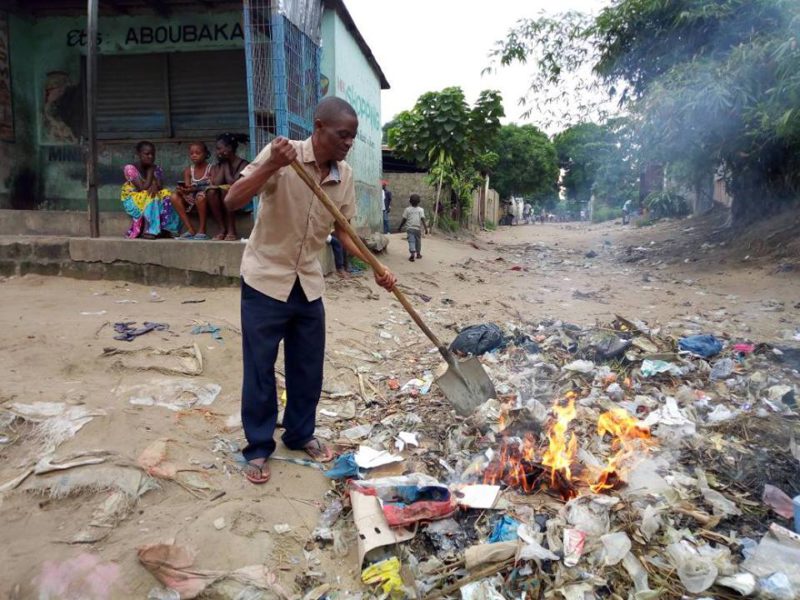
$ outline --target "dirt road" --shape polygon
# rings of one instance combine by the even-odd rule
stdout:
[[[88,490],[58,499],[34,493],[36,474],[0,499],[0,595],[28,599],[83,561],[105,565],[112,598],[144,598],[156,582],[137,562],[137,546],[171,539],[197,550],[197,568],[225,570],[266,563],[286,589],[299,591],[322,579],[337,589],[359,590],[357,560],[352,542],[348,555],[337,558],[329,546],[321,549],[308,542],[331,484],[316,469],[273,460],[273,481],[261,488],[246,483],[224,448],[244,441],[236,420],[241,369],[237,289],[155,288],[119,282],[94,282],[25,276],[2,281],[1,401],[5,407],[13,403],[59,402],[91,409],[97,415],[57,449],[58,458],[91,449],[112,452],[107,464],[131,465],[154,440],[168,439],[169,459],[182,470],[199,473],[217,493],[203,495],[169,480],[141,497],[131,513],[109,531],[106,539],[90,544],[67,544],[93,517],[106,495]],[[583,324],[612,319],[614,314],[721,335],[733,335],[769,342],[792,340],[798,325],[798,268],[792,257],[761,258],[729,245],[702,246],[710,225],[689,220],[640,229],[608,225],[552,224],[515,227],[466,239],[423,238],[423,260],[408,263],[402,236],[393,234],[386,260],[438,334],[449,340],[464,325],[489,321],[519,325],[551,318]],[[420,375],[432,346],[410,324],[391,296],[377,289],[368,274],[347,281],[330,279],[327,295],[328,341],[325,390],[339,399],[326,403],[334,417],[320,416],[319,427],[338,430],[358,424],[358,414],[359,373],[373,391],[391,397],[385,379],[395,375],[402,381]],[[162,407],[131,405],[125,388],[165,377],[153,371],[118,367],[116,357],[101,357],[105,348],[173,348],[197,342],[205,365],[200,381],[220,384],[221,392],[210,407],[174,412]],[[20,475],[41,448],[25,436],[29,429],[21,425],[17,437],[0,444],[0,485]],[[169,331],[153,331],[129,343],[114,341],[112,323],[122,321],[169,323]],[[219,326],[222,339],[189,332],[198,323]],[[278,456],[292,455],[279,445]]]

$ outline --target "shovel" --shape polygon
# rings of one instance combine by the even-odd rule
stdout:
[[[495,397],[495,390],[493,385],[479,360],[475,357],[459,361],[428,327],[400,289],[396,286],[391,290],[397,299],[415,322],[436,347],[448,365],[446,372],[436,379],[436,383],[458,414],[468,416],[480,405],[490,398]],[[334,218],[337,224],[346,232],[362,253],[374,271],[381,277],[385,272],[383,267],[352,228],[350,224],[316,181],[311,177],[296,159],[291,166],[314,193]]]

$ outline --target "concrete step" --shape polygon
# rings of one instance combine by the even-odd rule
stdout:
[[[31,273],[96,280],[100,279],[119,280],[155,285],[181,285],[213,287],[238,285],[241,260],[245,245],[241,242],[188,241],[168,239],[148,240],[131,240],[114,237],[99,238],[43,236],[7,236],[0,236],[0,276],[25,275]],[[331,250],[327,247],[319,255],[325,275],[334,270]]]
[[[89,235],[88,213],[81,211],[21,210],[5,210],[0,210],[0,235],[20,235],[82,237]],[[122,238],[130,225],[130,218],[123,212],[100,212],[100,232],[101,236]],[[237,214],[236,225],[239,237],[249,237],[253,224],[253,214]],[[218,233],[218,228],[210,217],[207,224],[207,232],[210,238]],[[195,214],[191,219],[196,225],[197,219]]]

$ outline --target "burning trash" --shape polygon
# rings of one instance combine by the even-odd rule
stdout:
[[[552,415],[546,427],[546,444],[540,443],[532,433],[526,433],[522,439],[505,439],[500,450],[486,468],[483,479],[484,484],[503,484],[527,494],[543,491],[567,501],[581,494],[591,492],[596,493],[618,489],[624,482],[622,475],[628,463],[639,453],[646,450],[654,444],[649,428],[622,408],[614,408],[600,415],[597,422],[597,435],[610,438],[610,454],[606,466],[599,470],[581,464],[578,460],[579,439],[576,433],[570,430],[570,424],[577,416],[575,392],[570,392],[563,401],[557,402],[552,408]]]
[[[690,592],[729,598],[736,593],[800,599],[800,566],[775,560],[773,549],[791,557],[800,543],[792,538],[789,499],[800,493],[800,453],[795,440],[799,437],[789,383],[775,384],[797,374],[778,374],[765,349],[744,354],[732,342],[710,357],[679,351],[678,339],[646,324],[619,318],[597,331],[546,321],[533,328],[520,328],[505,336],[510,342],[482,357],[496,384],[497,397],[482,404],[467,420],[441,420],[436,388],[419,410],[420,445],[405,449],[412,478],[352,482],[349,489],[375,495],[379,505],[371,531],[393,530],[376,556],[365,554],[365,569],[395,555],[407,570],[403,593],[442,599],[475,582],[486,597],[536,597],[553,591],[576,598],[639,594],[643,597],[679,598]],[[725,380],[716,378],[713,366],[734,352],[737,366]],[[397,432],[372,430],[371,441],[382,439],[388,452]],[[615,348],[613,354],[597,351],[600,340]],[[670,368],[651,369],[662,362]]]

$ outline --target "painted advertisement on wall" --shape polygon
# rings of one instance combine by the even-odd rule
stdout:
[[[8,13],[0,10],[0,141],[15,141],[12,89],[10,59],[10,51],[8,17]]]
[[[82,123],[81,57],[85,55],[88,43],[85,17],[52,17],[39,20],[35,25],[36,53],[41,59],[36,62],[37,79],[40,83],[41,141],[46,144],[77,144]],[[174,14],[167,22],[155,20],[146,16],[130,16],[100,17],[98,27],[98,49],[101,54],[150,54],[183,51],[235,49],[243,47],[244,37],[240,11],[210,13]]]
[[[340,97],[348,101],[356,110],[359,120],[358,136],[347,158],[347,162],[353,167],[356,182],[357,208],[356,227],[364,229],[380,230],[382,222],[382,209],[380,179],[382,171],[380,97],[380,81],[355,40],[335,13],[327,10],[323,19],[322,90],[327,86],[328,95]]]

